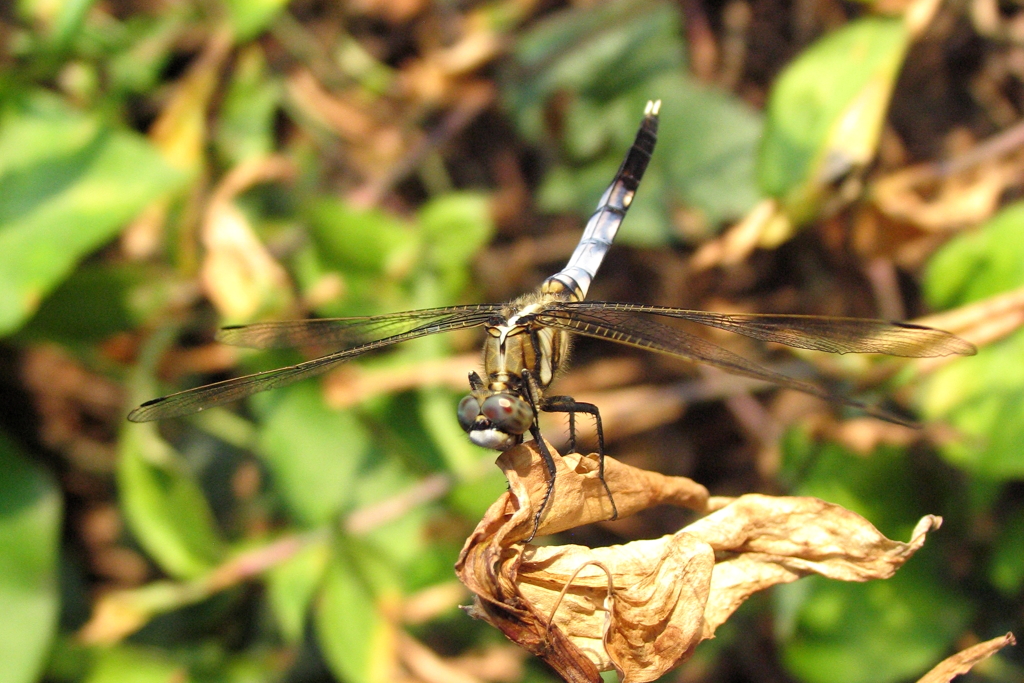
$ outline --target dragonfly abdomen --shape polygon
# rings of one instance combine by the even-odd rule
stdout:
[[[589,287],[614,239],[632,202],[653,153],[657,138],[658,120],[661,101],[648,101],[643,120],[634,142],[611,184],[600,199],[596,211],[589,219],[583,235],[565,268],[545,281],[541,291],[553,293],[567,289],[577,301],[586,298]]]

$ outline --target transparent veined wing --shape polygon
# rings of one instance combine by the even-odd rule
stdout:
[[[226,329],[227,335],[236,341],[265,348],[282,345],[284,341],[308,340],[302,343],[322,343],[318,336],[314,342],[308,331],[327,332],[333,330],[334,338],[344,343],[368,334],[399,330],[396,334],[365,342],[300,364],[239,377],[183,391],[146,402],[129,413],[128,420],[135,422],[145,422],[192,414],[210,407],[242,399],[256,393],[284,386],[300,380],[322,374],[341,363],[357,356],[401,342],[433,334],[485,325],[493,316],[496,308],[487,305],[436,309],[364,318],[335,319],[324,324],[316,320],[257,324]]]
[[[823,316],[776,314],[728,314],[627,303],[583,301],[562,304],[566,310],[586,311],[601,318],[603,311],[641,313],[681,319],[724,330],[763,341],[774,342],[797,348],[836,353],[876,353],[906,357],[929,357],[953,355],[973,355],[977,351],[972,344],[946,331],[908,323],[869,319]]]
[[[290,321],[276,321],[224,327],[217,334],[217,341],[231,345],[259,349],[291,348],[316,346],[350,348],[376,340],[422,330],[427,334],[454,329],[445,326],[467,319],[467,316],[476,321],[478,314],[486,317],[499,313],[503,307],[499,304],[483,304],[427,309],[365,317],[307,319]]]
[[[604,339],[634,347],[659,352],[719,368],[728,373],[756,379],[816,396],[832,402],[855,407],[872,416],[899,424],[910,425],[914,423],[882,408],[832,392],[814,383],[793,378],[764,367],[700,337],[653,320],[640,318],[630,311],[604,309],[591,311],[575,308],[557,308],[538,315],[538,321],[545,325],[562,329],[581,335]]]

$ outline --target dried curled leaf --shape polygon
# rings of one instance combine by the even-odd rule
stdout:
[[[992,655],[1007,645],[1016,645],[1016,640],[1011,632],[1004,635],[972,646],[946,659],[921,678],[917,683],[947,683],[956,677],[969,671],[976,664]]]
[[[611,519],[614,511],[607,492],[612,490],[618,517],[625,517],[658,504],[666,504],[698,510],[705,509],[709,494],[705,487],[687,478],[666,476],[622,464],[611,458],[606,458],[604,477],[608,489],[599,477],[599,463],[596,456],[569,455],[555,459],[557,472],[553,492],[537,530],[538,535],[552,534],[587,524]],[[536,510],[543,500],[547,491],[549,474],[533,444],[505,451],[496,461],[509,479],[510,495],[498,500],[510,505],[515,512],[507,541],[519,541],[532,535]]]
[[[853,582],[889,577],[923,544],[926,534],[942,522],[934,516],[923,517],[908,544],[887,539],[860,515],[817,499],[752,495],[715,502],[724,506],[673,535],[597,549],[571,545],[538,547],[521,542],[531,534],[535,511],[546,493],[547,473],[534,443],[504,452],[497,460],[509,479],[509,491],[493,504],[465,545],[456,566],[459,578],[476,595],[469,613],[498,627],[512,640],[543,659],[568,681],[598,681],[602,670],[615,669],[624,682],[653,681],[689,657],[700,640],[712,637],[716,628],[752,593],[811,573]],[[595,459],[574,454],[556,460],[557,475],[552,496],[537,533],[549,533],[610,518],[611,508]],[[606,458],[606,479],[621,517],[660,503],[708,511],[707,489],[690,480],[643,471]]]
[[[624,681],[652,681],[686,658],[704,637],[704,606],[708,600],[715,554],[707,545],[684,533],[659,539],[597,549],[575,546],[531,547],[524,551],[518,574],[518,588],[522,596],[557,628],[601,670],[616,669]]]
[[[520,543],[531,534],[536,509],[546,494],[547,471],[533,443],[503,452],[497,461],[509,480],[509,490],[492,505],[466,543],[455,568],[461,580],[476,595],[471,614],[501,629],[511,640],[544,659],[569,681],[599,681],[598,667],[610,670],[612,663],[605,647],[606,622],[618,625],[612,639],[626,647],[635,639],[650,652],[690,649],[681,643],[699,637],[702,619],[693,625],[687,614],[673,612],[703,603],[714,557],[708,547],[695,549],[689,538],[669,547],[666,559],[663,540],[594,551],[576,546],[539,548]],[[551,499],[537,533],[545,534],[611,518],[612,509],[594,459],[573,454],[556,460],[557,474]],[[661,503],[703,509],[709,496],[705,488],[691,480],[648,472],[605,459],[605,477],[621,517]],[[647,610],[652,628],[629,635],[622,623],[633,604],[638,611]],[[614,597],[609,602],[617,608],[607,620],[603,615],[609,590]],[[681,581],[687,573],[699,573],[699,578]],[[669,634],[671,644],[658,634]],[[656,614],[652,605],[663,604]],[[651,658],[640,654],[638,662]]]
[[[941,526],[941,518],[929,515],[919,521],[908,543],[889,540],[864,518],[839,506],[811,497],[775,497],[748,493],[727,506],[688,526],[683,530],[709,544],[718,555],[712,579],[712,588],[705,611],[707,638],[752,594],[777,584],[788,583],[807,575],[818,574],[832,579],[858,582],[888,578],[923,545],[927,533]]]

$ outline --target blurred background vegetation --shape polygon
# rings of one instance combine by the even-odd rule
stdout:
[[[630,142],[647,98],[663,99],[661,133],[654,161],[591,298],[742,312],[790,312],[911,319],[922,315],[980,345],[977,357],[936,363],[794,355],[704,331],[747,356],[879,401],[926,424],[917,431],[661,358],[583,339],[556,390],[602,407],[610,455],[649,469],[693,477],[721,496],[755,491],[818,496],[860,512],[892,538],[904,540],[922,514],[942,514],[946,524],[893,580],[863,585],[804,579],[747,604],[669,680],[882,683],[911,680],[960,647],[1024,627],[1024,216],[1024,8],[995,0],[855,3],[836,0],[614,0],[610,2],[366,0],[17,0],[0,10],[0,681],[546,681],[554,675],[456,606],[470,601],[451,571],[461,544],[504,484],[490,453],[471,446],[457,426],[454,409],[479,358],[473,334],[430,337],[344,367],[328,376],[167,424],[128,425],[127,409],[161,394],[302,359],[304,351],[247,353],[211,341],[218,325],[308,316],[363,315],[512,298],[561,266]],[[666,510],[564,533],[562,541],[602,545],[672,533],[690,517]],[[975,669],[972,681],[1024,681],[1024,654],[1012,648]],[[555,419],[544,430],[564,443],[565,424]]]

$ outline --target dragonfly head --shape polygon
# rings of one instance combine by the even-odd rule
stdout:
[[[496,393],[484,396],[473,394],[464,397],[458,407],[458,419],[461,426],[468,434],[472,442],[480,446],[497,450],[505,450],[521,442],[522,436],[533,424],[533,412],[528,403],[519,396],[509,393]]]

